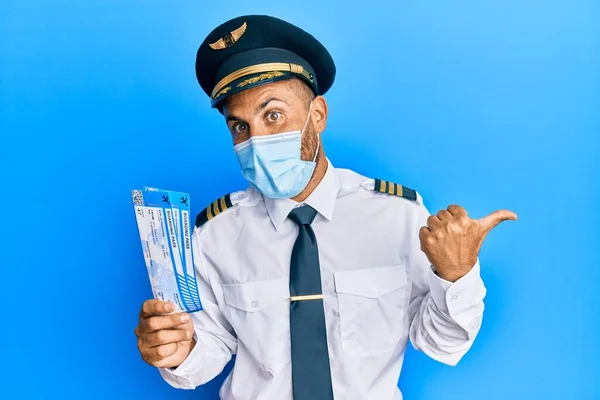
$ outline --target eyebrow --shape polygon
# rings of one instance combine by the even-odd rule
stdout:
[[[228,115],[226,118],[226,123],[228,123],[232,121],[239,122],[247,123],[244,120],[236,116]]]
[[[289,104],[283,100],[280,99],[275,97],[270,97],[259,105],[260,106],[257,106],[254,112],[255,115],[259,113],[262,110],[267,107],[268,104],[273,101],[279,101],[284,103],[288,105],[289,107]]]
[[[273,101],[279,101],[284,103],[289,106],[289,103],[285,102],[285,101],[275,97],[270,97],[255,108],[254,112],[255,116],[257,114],[262,110],[267,107],[268,104]],[[228,115],[226,118],[226,123],[228,123],[232,121],[246,123],[248,123],[244,120],[234,115]]]

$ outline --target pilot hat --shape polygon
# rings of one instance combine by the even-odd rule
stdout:
[[[320,42],[307,32],[285,21],[274,17],[261,15],[249,15],[235,18],[222,24],[210,32],[198,49],[195,67],[198,81],[203,90],[209,96],[212,108],[220,108],[221,103],[230,96],[256,86],[295,77],[300,78],[311,88],[316,95],[323,95],[328,91],[334,82],[336,67],[330,54]]]

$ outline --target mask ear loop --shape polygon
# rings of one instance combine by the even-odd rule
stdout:
[[[312,110],[313,101],[311,101],[307,118],[305,122],[305,124],[300,135],[301,138],[303,135],[310,119],[310,114]],[[317,147],[314,158],[313,158],[312,162],[315,162],[317,158],[319,152],[320,144],[320,136],[321,135],[317,134],[317,140],[318,138]]]
[[[315,162],[319,153],[320,145],[320,134],[317,134],[318,141],[317,142],[317,147],[314,158],[313,158],[312,162]]]
[[[309,108],[308,114],[306,119],[305,124],[301,132],[300,136],[301,138],[304,133],[310,119],[310,114],[312,110],[312,108],[313,102],[311,101]]]

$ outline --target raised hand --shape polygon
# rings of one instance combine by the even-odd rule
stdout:
[[[469,272],[475,263],[483,241],[488,233],[501,222],[507,220],[517,220],[517,216],[514,212],[506,210],[498,210],[481,219],[471,219],[463,207],[456,205],[450,205],[447,209],[439,211],[436,215],[431,215],[427,220],[427,226],[423,226],[419,232],[421,248],[438,273],[440,277],[453,283]]]

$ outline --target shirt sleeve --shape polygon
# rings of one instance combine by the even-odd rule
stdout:
[[[484,307],[483,300],[486,294],[486,289],[480,276],[480,268],[478,258],[470,271],[454,283],[445,280],[436,275],[432,266],[423,252],[420,248],[419,229],[427,224],[427,219],[430,214],[421,201],[419,208],[410,258],[410,270],[412,286],[409,308],[410,328],[410,340],[415,348],[422,351],[435,360],[452,366],[456,365],[470,348],[479,330],[483,315]]]
[[[191,389],[208,382],[219,374],[237,350],[237,339],[232,328],[219,308],[210,280],[203,266],[203,255],[195,237],[193,241],[194,261],[196,270],[197,280],[203,310],[190,314],[194,327],[194,336],[196,344],[184,362],[176,368],[159,368],[160,373],[166,382],[176,388]]]

